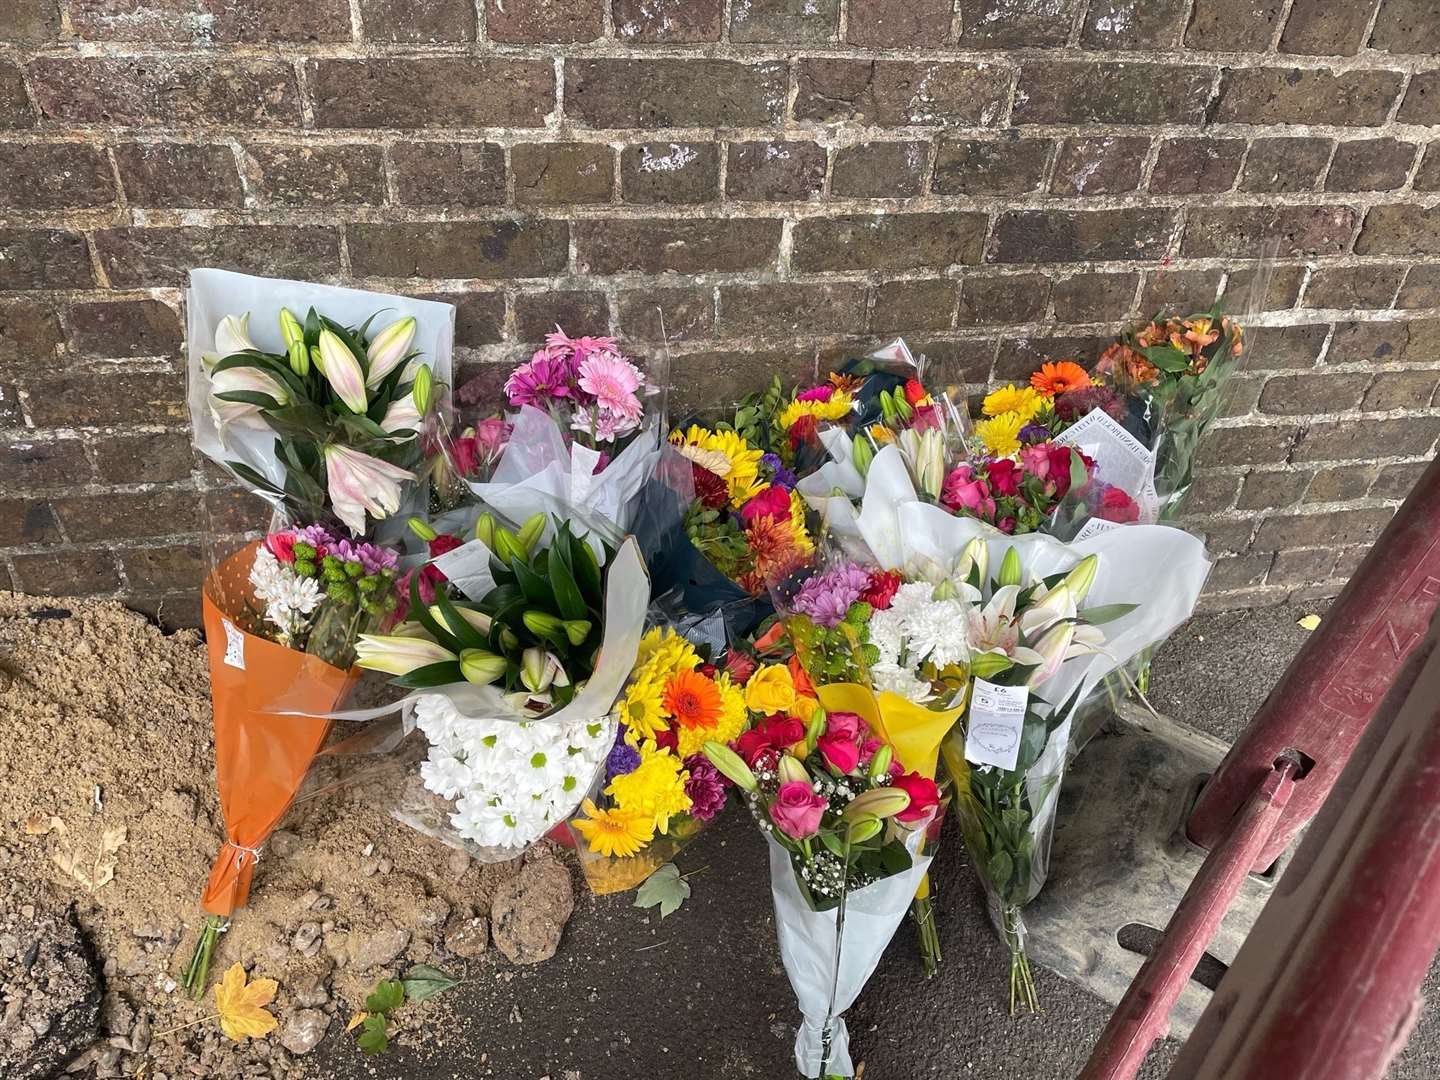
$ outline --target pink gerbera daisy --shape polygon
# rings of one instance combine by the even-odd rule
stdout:
[[[580,389],[593,397],[602,410],[614,413],[629,421],[638,421],[643,407],[635,394],[641,383],[640,373],[633,364],[614,351],[605,350],[588,354],[579,364],[577,382]]]

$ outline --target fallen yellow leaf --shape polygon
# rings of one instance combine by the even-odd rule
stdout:
[[[1321,624],[1321,617],[1316,614],[1306,614],[1297,621],[1297,625],[1308,631],[1313,631]]]
[[[236,1042],[248,1037],[261,1038],[276,1028],[278,1021],[263,1007],[274,1000],[279,986],[274,979],[264,978],[247,983],[247,976],[243,965],[236,961],[225,973],[220,983],[214,987],[220,1023],[223,1033]]]
[[[370,1014],[365,1011],[361,1011],[354,1014],[348,1022],[345,1030],[348,1032],[353,1030],[363,1024]]]

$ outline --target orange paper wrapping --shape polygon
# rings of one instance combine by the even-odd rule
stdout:
[[[226,560],[205,581],[202,604],[211,678],[217,786],[227,839],[215,861],[201,900],[206,912],[227,917],[247,900],[258,851],[289,808],[332,723],[330,719],[289,714],[288,710],[319,714],[334,711],[361,672],[336,668],[320,659],[241,630],[232,616],[254,597],[247,578],[259,541],[254,541]],[[283,699],[287,715],[271,710]]]

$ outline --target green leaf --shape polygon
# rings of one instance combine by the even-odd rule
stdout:
[[[584,620],[590,612],[570,567],[567,556],[561,546],[557,545],[552,549],[552,557],[548,562],[549,580],[561,617],[568,620]]]
[[[444,594],[444,589],[437,589],[435,595],[436,604],[447,627],[454,635],[463,648],[484,649],[488,648],[488,638],[463,618],[455,606]]]
[[[1078,492],[1088,484],[1089,478],[1089,472],[1080,453],[1076,452],[1069,455],[1070,469],[1070,488]]]
[[[1013,862],[1010,855],[1002,849],[992,853],[987,864],[987,875],[993,885],[1002,890],[1008,883],[1013,872]]]
[[[461,648],[456,638],[445,630],[431,615],[422,600],[419,587],[422,574],[416,573],[411,575],[410,590],[410,613],[422,626],[438,644],[450,651],[458,654]]]
[[[404,675],[393,678],[390,683],[403,688],[423,689],[465,681],[457,661],[443,661],[417,668]]]
[[[405,987],[399,980],[379,980],[372,991],[366,998],[364,1004],[365,1010],[373,1014],[384,1014],[402,1005],[406,999]]]
[[[250,404],[267,411],[280,409],[280,403],[270,395],[257,391],[235,390],[212,395],[217,399],[223,401]]]
[[[638,889],[634,906],[641,909],[658,906],[661,919],[676,911],[690,895],[690,887],[673,863],[665,863],[655,870]]]
[[[1085,608],[1080,614],[1085,623],[1098,626],[1122,617],[1135,610],[1140,605],[1123,603],[1116,603]]]
[[[1190,359],[1184,352],[1169,345],[1143,347],[1140,352],[1159,369],[1168,373],[1173,373],[1183,371],[1190,366]]]
[[[512,558],[510,568],[514,574],[528,602],[533,605],[542,606],[548,610],[555,602],[555,598],[546,579],[538,574],[528,565],[517,558]]]
[[[372,1013],[363,1020],[361,1033],[357,1040],[357,1045],[364,1053],[371,1056],[383,1053],[388,1047],[388,1036],[386,1028],[386,1020],[383,1015]]]
[[[418,1003],[458,985],[459,981],[440,970],[427,965],[414,965],[407,971],[403,980],[403,989],[407,1001]]]

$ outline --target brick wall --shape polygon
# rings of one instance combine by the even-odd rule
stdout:
[[[1205,453],[1192,509],[1221,555],[1208,603],[1245,605],[1333,591],[1413,482],[1440,434],[1432,403],[1440,377],[1440,27],[1433,0],[300,0],[0,0],[0,580],[31,592],[117,595],[177,622],[193,617],[204,522],[240,520],[247,507],[188,451],[181,357],[181,289],[188,267],[210,265],[448,297],[459,305],[459,349],[467,371],[499,375],[557,319],[573,330],[619,332],[643,352],[659,336],[654,304],[663,305],[684,399],[704,402],[745,389],[777,369],[798,377],[848,350],[903,332],[952,381],[978,388],[1084,346],[1161,302],[1197,306],[1243,284],[1265,239],[1278,239],[1281,257],[1247,371]]]

